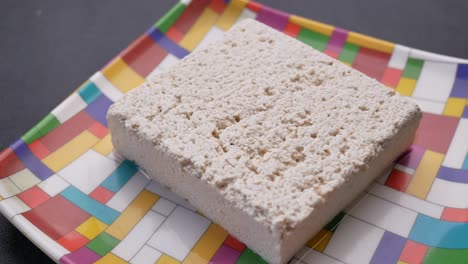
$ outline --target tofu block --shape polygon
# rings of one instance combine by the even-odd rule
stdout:
[[[167,186],[175,193],[186,199],[204,214],[243,242],[270,263],[285,263],[317,232],[378,176],[391,166],[393,161],[411,144],[421,116],[418,106],[372,79],[290,37],[253,20],[240,23],[227,32],[222,40],[196,50],[171,69],[153,78],[111,106],[107,116],[115,149],[125,157],[134,161],[154,179]]]

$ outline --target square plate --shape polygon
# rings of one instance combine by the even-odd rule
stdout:
[[[468,80],[468,61],[413,49],[282,12],[251,1],[241,0],[195,0],[179,2],[146,32],[81,86],[35,126],[0,154],[0,211],[21,231],[55,261],[70,264],[99,263],[259,263],[263,260],[220,227],[203,216],[184,200],[143,175],[134,164],[114,155],[105,117],[108,107],[125,93],[141,84],[148,78],[170,67],[199,46],[221,37],[223,32],[242,19],[254,18],[319,50],[368,75],[417,102],[425,112],[413,146],[396,164],[392,170],[378,179],[368,190],[307,243],[291,263],[452,263],[468,260]]]

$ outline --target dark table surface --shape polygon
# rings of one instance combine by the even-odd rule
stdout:
[[[27,0],[23,1],[1,0],[0,8],[0,149],[4,148],[36,123],[72,91],[145,30],[174,4],[177,0],[151,0],[129,1],[119,0],[77,1]],[[292,0],[261,0],[261,2],[280,9],[341,27],[409,46],[453,56],[468,58],[468,2],[464,1],[417,0],[409,1],[402,0],[386,1],[361,0],[347,1],[330,0],[326,1]],[[38,249],[1,215],[0,217],[0,263],[54,263]]]

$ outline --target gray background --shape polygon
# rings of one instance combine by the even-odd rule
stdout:
[[[4,148],[36,123],[93,73],[143,32],[174,4],[177,0],[142,0],[136,1],[114,0],[86,1],[16,0],[0,0],[0,149]],[[367,34],[409,46],[458,57],[468,58],[468,2],[463,0],[456,1],[426,0],[380,0],[332,0],[322,1],[300,0],[260,0],[260,2],[293,13],[362,33]],[[53,263],[2,216],[0,216],[0,263]]]

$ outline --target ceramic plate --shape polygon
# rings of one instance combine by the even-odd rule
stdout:
[[[189,204],[157,183],[146,178],[133,163],[120,159],[113,152],[105,117],[108,107],[125,93],[143,83],[146,79],[172,66],[197,47],[218,38],[235,23],[246,18],[254,18],[307,44],[378,80],[418,103],[425,112],[413,146],[406,156],[399,160],[391,172],[380,177],[354,205],[348,207],[305,245],[291,262],[304,263],[466,263],[468,255],[468,66],[467,61],[421,51],[292,15],[252,2],[241,0],[195,0],[179,2],[151,28],[81,86],[35,126],[0,154],[0,211],[20,230],[55,261],[70,264],[103,263],[262,263],[261,259],[241,242],[200,214]]]

